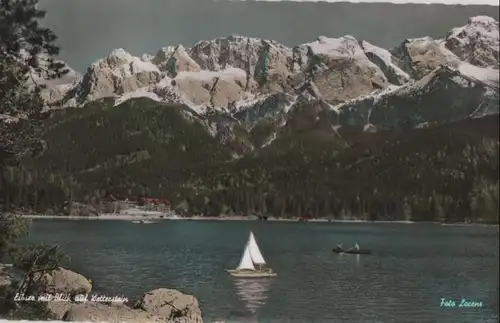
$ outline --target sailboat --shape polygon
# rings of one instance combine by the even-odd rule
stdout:
[[[252,232],[250,232],[250,235],[245,247],[244,251],[239,264],[236,269],[227,269],[226,271],[233,276],[243,278],[273,277],[278,276],[276,272],[269,268],[264,268],[266,262],[259,248],[254,236]]]

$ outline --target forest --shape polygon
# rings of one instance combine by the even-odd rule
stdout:
[[[246,158],[231,165],[217,165],[191,177],[183,186],[179,196],[185,196],[190,211],[216,215],[222,213],[238,213],[263,215],[324,217],[338,219],[427,221],[459,222],[474,221],[498,223],[498,199],[499,193],[498,170],[498,116],[492,116],[480,119],[460,121],[426,129],[417,129],[400,133],[363,134],[341,151],[321,146],[317,140],[275,155],[265,155]]]
[[[212,216],[226,214],[291,217],[307,216],[345,219],[498,223],[498,144],[498,115],[463,120],[421,129],[386,130],[375,133],[364,132],[358,127],[345,126],[334,132],[319,128],[306,128],[283,134],[270,145],[253,151],[242,158],[231,159],[231,150],[209,135],[199,123],[190,121],[181,115],[180,107],[154,104],[146,100],[132,100],[116,109],[110,101],[96,102],[92,108],[63,111],[53,114],[44,121],[43,133],[48,148],[38,159],[5,170],[1,178],[0,198],[7,209],[50,214],[72,214],[75,201],[90,206],[94,213],[106,212],[107,208],[101,201],[110,194],[126,196],[150,196],[169,199],[178,211],[187,215],[200,214]]]

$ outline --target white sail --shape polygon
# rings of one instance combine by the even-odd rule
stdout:
[[[262,265],[266,264],[266,263],[262,254],[258,246],[254,236],[252,232],[250,232],[250,235],[249,240],[247,244],[249,248],[250,252],[251,258],[254,264]]]
[[[254,264],[250,253],[249,243],[247,243],[244,250],[240,263],[237,268],[239,270],[255,270]]]

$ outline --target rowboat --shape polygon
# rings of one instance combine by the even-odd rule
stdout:
[[[132,223],[137,224],[149,224],[156,223],[155,221],[143,220],[134,220],[136,221],[132,221]]]
[[[332,249],[332,252],[342,254],[370,254],[373,253],[369,250],[357,249],[353,248],[345,249],[337,247],[336,247]]]

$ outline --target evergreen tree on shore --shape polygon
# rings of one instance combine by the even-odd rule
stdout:
[[[59,77],[68,71],[63,64],[55,61],[54,56],[58,54],[59,49],[54,43],[56,37],[50,29],[44,28],[39,25],[39,20],[45,16],[45,12],[38,9],[36,0],[1,0],[0,5],[0,115],[1,120],[0,127],[0,166],[15,163],[20,159],[30,153],[37,152],[44,147],[39,139],[37,130],[42,106],[40,91],[44,86],[38,83],[40,79],[51,79]]]
[[[59,49],[54,43],[56,38],[52,31],[39,25],[39,20],[45,16],[45,12],[39,9],[37,0],[1,0],[0,5],[0,190],[7,192],[15,190],[15,179],[25,183],[32,183],[31,176],[16,177],[12,175],[27,175],[21,172],[15,173],[11,167],[43,150],[44,145],[39,132],[39,123],[42,106],[40,92],[43,87],[39,80],[59,77],[66,72],[63,65],[54,61],[54,56],[58,54]],[[29,292],[36,274],[43,274],[57,267],[61,254],[56,246],[48,246],[18,245],[17,241],[29,231],[30,223],[25,219],[5,213],[5,195],[0,205],[0,262],[8,257],[15,267],[22,271],[25,275],[21,281],[1,290],[0,299],[1,311],[0,315],[15,319],[37,319],[50,318],[44,309],[34,305],[14,303],[13,296],[18,292]],[[27,305],[21,310],[20,305]]]

